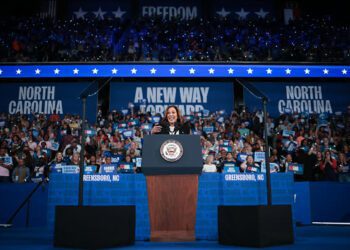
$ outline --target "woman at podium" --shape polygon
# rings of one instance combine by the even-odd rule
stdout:
[[[180,111],[178,107],[173,105],[171,105],[166,108],[164,116],[160,123],[156,123],[153,127],[151,131],[152,134],[167,134],[171,135],[186,134],[190,134],[191,129],[190,128],[190,123],[188,122],[184,122],[183,118]]]

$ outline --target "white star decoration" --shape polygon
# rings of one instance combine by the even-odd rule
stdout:
[[[285,70],[286,74],[290,75],[291,74],[291,70],[288,68]]]
[[[102,8],[100,6],[99,8],[96,12],[92,12],[94,13],[96,18],[102,20],[104,19],[104,14],[105,16],[106,12],[104,12],[100,9]]]
[[[211,68],[208,70],[209,74],[214,74],[215,70],[212,68]]]
[[[310,74],[310,70],[307,68],[304,70],[305,74]]]
[[[239,17],[241,19],[246,19],[246,18],[249,13],[249,12],[244,11],[244,10],[242,7],[241,10],[239,12],[235,12]]]
[[[254,13],[259,17],[264,19],[269,12],[264,11],[261,7],[260,10],[257,12]]]
[[[221,10],[216,12],[216,13],[222,17],[225,17],[231,13],[231,12],[224,10],[226,9],[222,7],[222,9]]]
[[[189,70],[190,75],[191,74],[195,74],[195,70],[196,69],[192,68],[190,69]]]
[[[227,70],[229,74],[233,74],[234,73],[234,69],[230,68]]]
[[[79,69],[75,68],[74,70],[73,68],[73,74],[78,74],[79,73]]]
[[[41,70],[40,72],[40,69],[36,69],[35,72],[35,74],[38,74],[36,75],[40,74]]]
[[[168,71],[170,71],[170,74],[175,74],[176,70],[177,69],[172,68]]]
[[[95,67],[92,71],[93,74],[98,74],[98,69],[96,68]]]
[[[117,74],[118,70],[115,68],[114,68],[111,70],[112,74]]]
[[[16,72],[17,75],[20,75],[22,71],[19,69],[17,69]]]
[[[60,72],[60,71],[57,67],[54,71],[54,74],[59,74]]]
[[[347,74],[347,70],[345,69],[343,69],[342,72],[343,75],[346,75]]]
[[[114,14],[115,18],[122,18],[122,17],[126,12],[121,10],[121,9],[122,8],[118,7],[117,11],[111,12]]]
[[[328,74],[329,72],[329,70],[328,69],[324,69],[323,72],[324,74]]]
[[[272,74],[272,71],[269,67],[266,71],[267,74]]]
[[[1,75],[3,71],[0,69],[0,75]]]
[[[153,68],[150,70],[151,74],[155,74],[156,72],[156,70],[157,69]]]
[[[132,74],[136,74],[137,73],[137,69],[136,68],[132,68],[131,71]]]
[[[85,19],[85,17],[83,16],[85,16],[87,12],[84,12],[81,7],[80,7],[78,11],[73,12],[78,20],[79,19],[82,18],[80,19]]]
[[[253,69],[249,68],[247,71],[248,74],[252,74],[253,73]]]

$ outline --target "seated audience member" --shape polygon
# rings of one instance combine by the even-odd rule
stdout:
[[[12,169],[12,165],[10,164],[6,164],[4,159],[5,158],[0,156],[0,182],[10,182],[10,172]]]
[[[217,168],[215,164],[213,164],[214,159],[213,155],[209,154],[211,155],[208,155],[205,161],[205,164],[203,166],[203,170],[201,171],[206,172],[217,172]]]
[[[252,155],[248,155],[246,159],[243,163],[241,163],[240,167],[240,171],[243,172],[249,172],[247,173],[254,172],[258,172],[260,168],[259,165],[254,162],[254,159]]]
[[[18,161],[17,168],[16,166],[12,173],[12,181],[15,183],[24,183],[29,181],[30,175],[30,170],[26,165],[25,167],[24,160],[22,159],[18,159]]]

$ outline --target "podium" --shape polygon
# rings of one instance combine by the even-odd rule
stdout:
[[[142,161],[142,171],[146,176],[151,232],[150,241],[195,241],[195,228],[196,212],[198,192],[198,176],[202,171],[203,164],[202,159],[200,143],[200,137],[196,135],[149,135],[144,138]]]

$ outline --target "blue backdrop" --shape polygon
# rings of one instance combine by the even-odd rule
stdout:
[[[82,115],[82,102],[79,98],[81,92],[87,88],[90,83],[39,83],[31,82],[29,83],[8,83],[0,84],[1,91],[0,92],[0,112],[4,112],[12,114],[19,112],[22,114],[30,115],[32,111],[35,112],[47,114],[52,114],[55,109],[59,115],[72,114],[77,114]],[[97,95],[87,97],[87,108],[86,110],[87,118],[90,122],[94,122],[96,119],[97,99]],[[90,89],[97,90],[97,83]]]
[[[267,96],[269,100],[267,108],[270,115],[275,117],[283,113],[287,113],[295,111],[301,113],[301,112],[314,113],[334,113],[338,111],[346,112],[346,108],[350,103],[347,93],[350,93],[350,83],[322,82],[319,83],[315,82],[310,83],[306,82],[293,82],[289,83],[283,82],[256,82],[252,83],[255,87]],[[244,102],[251,112],[252,111],[262,109],[261,101],[244,88]]]
[[[199,111],[205,109],[213,112],[223,110],[230,113],[233,108],[233,84],[229,83],[219,83],[215,82],[209,83],[171,83],[167,82],[161,83],[121,83],[113,82],[110,86],[110,109],[121,110],[127,108],[129,103],[133,103],[137,107],[141,109],[144,108],[146,112],[162,113],[167,105],[174,104],[179,106],[183,114],[189,115],[191,111]]]

